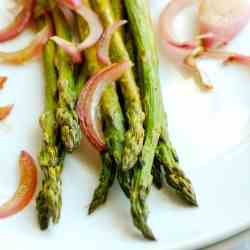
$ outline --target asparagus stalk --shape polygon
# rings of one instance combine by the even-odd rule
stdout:
[[[40,123],[43,133],[43,139],[41,151],[39,157],[39,161],[44,177],[41,190],[38,194],[36,208],[37,206],[39,224],[42,230],[47,229],[51,218],[52,218],[53,223],[58,223],[60,216],[62,202],[61,197],[61,181],[60,176],[63,168],[64,150],[60,142],[58,125],[56,120],[57,98],[57,73],[54,64],[54,60],[56,52],[54,42],[49,41],[45,47],[43,54],[43,58],[44,70],[46,78],[45,93],[45,109],[40,119]],[[47,22],[49,21],[47,17]]]
[[[161,190],[164,184],[164,174],[161,168],[161,164],[157,164],[157,162],[154,162],[154,165],[152,169],[153,183],[156,188],[160,190],[160,188]]]
[[[149,84],[151,81],[151,85],[157,87],[157,93],[160,103],[158,112],[161,113],[159,121],[161,120],[161,139],[156,151],[156,166],[164,165],[167,182],[189,202],[194,205],[197,204],[195,195],[192,189],[192,186],[190,182],[179,168],[177,155],[169,139],[166,126],[166,116],[164,112],[162,97],[160,91],[158,73],[158,65],[157,50],[155,44],[153,32],[150,17],[147,1],[143,0],[124,0],[129,17],[130,25],[133,31],[138,55],[138,60],[140,67],[140,71],[142,82]],[[143,174],[142,177],[135,177],[134,187],[132,192],[135,191],[135,194],[131,201],[132,205],[132,214],[134,214],[134,220],[143,233],[143,228],[138,221],[138,215],[140,219],[140,209],[143,209],[143,202],[145,199],[141,194],[141,208],[136,204],[140,198],[138,192],[140,184],[136,185],[137,182],[140,183],[139,178],[143,178]],[[144,96],[148,98],[147,92],[144,92]],[[142,89],[146,89],[144,85]]]
[[[148,2],[144,0],[124,0],[131,29],[132,29],[133,35],[138,55],[138,63],[140,66],[141,78],[141,86],[143,97],[144,108],[147,114],[145,124],[146,131],[145,132],[146,136],[139,167],[135,170],[135,174],[132,181],[131,200],[131,210],[134,222],[136,226],[143,234],[148,239],[154,240],[155,238],[147,223],[147,212],[146,199],[152,184],[152,174],[151,174],[153,162],[155,154],[161,131],[162,112],[159,99],[160,95],[160,82],[158,68],[158,62],[154,36],[148,6]]]
[[[82,64],[84,65],[79,65],[79,67],[82,67],[78,70],[80,71],[77,78],[76,85],[76,95],[78,98],[80,94],[85,83],[86,83],[88,75],[88,69],[86,63]]]
[[[122,158],[123,147],[125,130],[124,125],[124,119],[117,94],[115,92],[114,86],[110,84],[105,91],[101,99],[101,104],[100,102],[102,117],[104,121],[103,127],[104,131],[105,141],[108,146],[108,150],[113,153],[112,154],[118,166],[120,166]]]
[[[105,140],[108,146],[108,150],[112,155],[114,159],[118,166],[121,164],[124,140],[124,135],[125,131],[124,124],[125,123],[118,96],[114,85],[110,84],[104,91],[100,102],[101,112],[103,120],[104,126],[103,125]],[[87,75],[90,76],[102,68],[102,65],[98,63],[96,56],[96,49],[97,48],[93,47],[86,50],[85,51],[86,66],[87,70]],[[78,17],[78,23],[79,31],[81,38],[84,38],[86,34],[86,24],[84,20],[80,17]]]
[[[102,155],[102,164],[103,164],[100,176],[99,183],[99,184],[94,193],[93,199],[89,207],[89,214],[92,214],[98,207],[106,202],[108,194],[108,192],[110,188],[113,184],[116,174],[116,166],[114,161],[110,155],[109,153],[105,153],[103,154]]]
[[[167,182],[173,189],[179,193],[181,197],[192,205],[198,206],[197,205],[197,203],[196,196],[193,190],[191,182],[185,175],[184,173],[179,166],[179,164],[175,156],[175,152],[172,151],[172,146],[167,144],[164,142],[160,142],[157,148],[156,155],[156,161],[161,165],[164,167],[165,174],[165,178]]]
[[[126,116],[128,123],[128,129],[125,135],[125,140],[122,164],[123,169],[126,170],[130,169],[134,166],[137,161],[142,149],[144,137],[144,131],[143,124],[145,117],[142,107],[139,90],[135,81],[135,79],[132,68],[123,75],[123,76],[120,80],[120,85],[122,92],[125,104],[125,109]],[[115,19],[113,14],[112,7],[109,0],[90,0],[91,4],[93,8],[100,16],[102,20],[105,27],[112,25]],[[111,57],[112,61],[118,61],[126,59],[130,59],[125,45],[123,39],[121,32],[117,31],[113,36],[111,44]],[[120,7],[116,7],[116,16],[121,15],[120,11]],[[115,6],[119,6],[119,2],[118,4]]]
[[[197,205],[196,195],[193,190],[190,180],[186,177],[184,173],[180,168],[177,154],[175,150],[170,141],[166,126],[167,122],[166,114],[164,112],[163,104],[161,104],[162,108],[163,116],[163,125],[161,136],[161,140],[159,143],[156,156],[155,157],[155,165],[152,170],[152,174],[154,179],[154,183],[156,187],[160,189],[163,185],[164,173],[165,171],[165,178],[168,184],[182,197],[188,202],[192,205]],[[126,28],[125,43],[130,56],[136,62],[135,58],[134,43],[130,27]],[[124,12],[123,8],[123,4],[121,0],[111,0],[113,11],[117,19],[123,19]],[[164,171],[160,170],[161,165],[167,170]],[[134,73],[137,77],[138,72]]]
[[[135,47],[131,31],[131,28],[128,26],[126,26],[124,32],[123,31],[124,36],[124,40],[129,56],[133,62],[136,62]],[[156,188],[161,189],[163,186],[164,174],[159,163],[155,161],[154,167],[152,169],[153,181]],[[125,19],[125,15],[124,4],[121,0],[110,0],[115,18],[115,19],[120,20]],[[134,74],[136,79],[137,82],[138,80],[138,73],[136,67],[133,67]],[[129,186],[128,185],[126,192],[127,194],[131,187]],[[131,176],[132,178],[132,174],[131,172]]]
[[[120,1],[114,0],[110,0],[110,2],[111,4],[114,17],[117,20],[122,20],[124,17],[125,16],[124,11],[124,7],[122,2]]]
[[[102,167],[100,175],[99,184],[94,193],[89,209],[88,213],[91,214],[100,206],[106,202],[108,195],[108,193],[110,188],[113,184],[116,174],[116,169],[115,162],[113,158],[109,152],[108,152],[101,154],[102,162]],[[87,78],[88,74],[87,67],[88,69],[86,62],[82,67],[82,69],[79,76],[76,87],[78,95],[78,97],[82,88],[83,88]],[[112,133],[112,125],[110,126],[107,125],[106,128],[108,132],[107,131],[108,135],[110,133],[111,134],[105,137],[111,140],[116,138],[117,137],[113,138]],[[113,111],[116,112],[116,110],[112,108],[116,107],[116,105],[115,105],[111,107]],[[111,99],[111,104],[113,103]],[[112,95],[111,98],[112,100]]]
[[[180,167],[179,160],[177,153],[170,140],[169,135],[167,129],[167,117],[163,109],[163,101],[161,101],[163,116],[162,131],[160,141],[157,148],[155,159],[156,162],[162,166],[163,166],[165,174],[165,179],[168,185],[174,189],[180,196],[182,198],[191,205],[198,206],[196,195],[193,189],[191,181],[186,176],[184,172]]]
[[[65,53],[63,49],[58,47],[56,57],[56,64],[58,71],[59,77],[58,82],[59,98],[56,116],[59,125],[61,130],[61,138],[66,150],[69,152],[71,152],[80,145],[81,137],[81,132],[79,124],[78,117],[74,109],[76,101],[75,82],[74,75],[73,66],[71,62],[71,58]],[[71,35],[67,24],[61,12],[55,7],[52,12],[57,35],[67,40],[71,40]]]
[[[100,178],[99,185],[96,189],[89,209],[89,213],[93,213],[96,209],[106,201],[109,189],[112,185],[114,176],[114,168],[118,169],[121,164],[122,155],[123,149],[125,128],[124,127],[124,119],[118,96],[114,85],[110,84],[105,90],[101,99],[100,103],[102,116],[104,125],[103,127],[105,140],[108,147],[108,151],[102,155],[102,164],[103,164]],[[96,48],[94,47],[86,50],[85,53],[87,76],[91,75],[103,67],[99,64],[96,57]],[[79,31],[81,39],[84,39],[87,33],[87,27],[85,21],[80,17],[78,17],[78,23]],[[127,187],[126,180],[127,182],[126,174],[118,170],[118,177],[120,185],[125,192],[127,191]],[[88,0],[84,3],[88,4]]]

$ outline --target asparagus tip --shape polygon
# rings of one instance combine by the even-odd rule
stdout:
[[[88,213],[88,215],[90,215],[94,213],[97,209],[98,208],[105,203],[107,198],[108,192],[106,190],[102,190],[103,187],[101,186],[99,186],[96,190],[94,194],[93,198],[89,206]],[[103,192],[104,191],[106,192]]]
[[[167,178],[168,184],[173,187],[186,202],[193,206],[198,207],[198,203],[196,195],[194,191],[191,183],[190,180],[183,175],[181,179],[180,177],[182,176],[175,176],[174,180],[173,177],[174,177],[173,175],[168,177],[171,179]],[[172,181],[175,180],[175,182]],[[180,181],[177,181],[178,180]]]
[[[49,222],[50,218],[47,204],[45,198],[44,193],[41,191],[38,196],[36,202],[37,200],[36,208],[37,206],[38,214],[38,221],[40,229],[43,231],[47,230],[49,226]]]
[[[146,229],[147,230],[143,232],[144,237],[149,240],[154,241],[156,241],[157,240],[154,235],[151,229],[149,227]]]
[[[183,195],[185,200],[189,203],[195,207],[198,207],[199,206],[198,203],[196,195],[193,190],[192,192],[191,190],[191,193],[189,190],[185,192],[184,193]]]
[[[134,224],[141,232],[146,239],[150,240],[155,241],[156,239],[151,229],[147,223],[147,213],[148,215],[147,207],[145,203],[145,199],[142,197],[139,198],[132,195],[131,196],[131,204],[132,204],[131,208],[131,212]],[[142,194],[143,197],[146,194]]]
[[[123,159],[122,166],[122,171],[126,172],[130,170],[131,168],[132,170],[133,164],[132,166],[127,164],[129,163],[127,162],[124,160]]]
[[[145,219],[144,217],[143,219],[144,216],[137,215],[137,216],[134,214],[133,218],[135,226],[139,229],[145,238],[152,241],[156,241],[156,239],[151,229],[148,225]],[[132,215],[134,212],[135,211],[132,211]]]
[[[93,200],[90,205],[88,211],[88,215],[92,215],[96,210],[99,206],[101,204],[96,204],[98,203],[94,201],[96,200]]]
[[[122,167],[123,171],[127,171],[133,168],[135,165],[142,150],[143,145],[144,133],[143,127],[139,127],[141,128],[137,128],[136,132],[134,131],[129,131],[126,133],[124,150],[123,154],[122,163]],[[137,114],[138,118],[139,116],[142,124],[144,120],[144,114]]]

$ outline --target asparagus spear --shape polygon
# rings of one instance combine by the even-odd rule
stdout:
[[[197,206],[197,202],[195,194],[192,187],[191,181],[186,177],[184,173],[180,168],[178,162],[176,159],[175,154],[171,150],[171,146],[168,145],[164,143],[160,142],[157,149],[156,156],[156,161],[158,161],[160,165],[164,166],[165,174],[167,183],[175,190],[179,193],[182,198],[183,198],[191,204]]]
[[[87,80],[88,74],[88,69],[86,63],[83,63],[83,65],[79,65],[79,67],[82,67],[78,70],[80,71],[77,78],[76,85],[76,95],[78,98],[80,94],[83,87]]]
[[[154,166],[152,168],[153,183],[156,188],[160,190],[161,189],[162,189],[164,182],[164,177],[163,179],[164,175],[163,172],[161,168],[161,164],[157,164],[157,162],[154,162]]]
[[[122,2],[120,1],[114,0],[110,0],[110,2],[111,4],[114,17],[117,20],[121,20],[123,19],[125,15],[124,14],[124,7]]]
[[[59,77],[58,81],[59,99],[56,116],[59,125],[61,130],[61,138],[64,145],[67,151],[71,152],[80,145],[81,137],[81,132],[79,124],[78,117],[74,109],[76,101],[75,84],[74,76],[73,71],[73,66],[71,62],[71,58],[64,52],[64,50],[58,47],[56,57],[56,64],[58,71]],[[57,8],[54,8],[52,12],[57,35],[65,39],[70,40],[71,36],[68,26],[62,14]]]
[[[147,1],[143,0],[124,0],[129,17],[130,24],[134,34],[138,56],[140,75],[141,73],[142,82],[154,85],[157,89],[156,93],[157,93],[159,100],[159,112],[161,113],[159,121],[161,121],[161,138],[160,143],[157,149],[156,157],[156,166],[162,164],[165,169],[167,182],[187,200],[192,204],[197,204],[195,195],[192,189],[192,186],[190,182],[179,168],[177,155],[169,139],[166,126],[166,116],[164,112],[162,97],[159,90],[158,65],[157,51],[156,48],[153,33],[150,17]],[[135,222],[143,232],[143,227],[139,224],[137,216],[140,218],[140,209],[143,209],[143,205],[139,206],[135,205],[138,201],[138,192],[140,185],[136,186],[137,178],[135,178],[135,184],[133,190],[135,192],[134,199],[132,199],[132,213],[135,214],[134,218]],[[146,198],[141,198],[142,205]],[[147,92],[144,92],[144,96],[148,98]],[[146,89],[144,85],[142,89]],[[141,178],[143,179],[143,174]]]
[[[106,153],[102,154],[102,164],[103,164],[100,176],[99,184],[94,193],[93,199],[89,207],[89,214],[92,214],[98,207],[106,202],[108,194],[108,192],[110,188],[113,184],[116,174],[116,168],[114,160],[112,158],[109,153]]]
[[[37,199],[37,207],[39,224],[42,230],[48,228],[50,217],[55,224],[59,221],[61,208],[61,181],[60,176],[63,168],[64,150],[60,142],[58,125],[55,117],[57,105],[57,73],[54,65],[55,47],[53,42],[49,41],[46,46],[43,53],[43,58],[44,70],[46,78],[45,95],[45,109],[40,119],[40,124],[43,131],[43,139],[41,151],[39,157],[39,161],[44,177],[41,190]],[[47,23],[49,20],[47,17]]]
[[[156,164],[160,164],[164,169],[165,175],[165,179],[169,186],[173,188],[182,198],[190,204],[194,206],[198,206],[198,201],[197,203],[196,195],[193,189],[191,181],[187,178],[183,170],[181,170],[177,153],[170,140],[167,128],[167,117],[163,107],[163,102],[161,99],[162,113],[163,111],[162,130],[160,141],[157,148],[155,159]]]
[[[122,92],[125,104],[125,108],[126,117],[128,121],[128,129],[125,136],[125,141],[122,164],[123,169],[127,170],[133,167],[137,161],[142,149],[144,136],[144,131],[143,124],[145,117],[142,107],[139,90],[135,81],[135,78],[132,69],[129,69],[123,76],[120,80],[120,85]],[[100,16],[103,22],[105,27],[109,27],[113,23],[115,19],[112,11],[112,7],[109,0],[90,0],[91,4],[93,8]],[[122,34],[118,30],[113,36],[111,44],[111,59],[114,61],[118,61],[126,59],[130,59],[124,43],[122,38]]]
[[[131,210],[134,222],[136,226],[143,234],[148,239],[154,240],[155,238],[147,223],[147,208],[145,203],[152,184],[152,176],[151,174],[153,162],[155,154],[161,131],[162,112],[159,99],[160,95],[160,82],[158,68],[158,62],[154,36],[148,6],[148,2],[144,0],[124,0],[131,29],[132,29],[134,39],[138,55],[138,63],[140,67],[141,77],[142,79],[141,86],[143,97],[144,108],[147,114],[145,123],[146,133],[145,141],[140,162],[140,166],[135,170],[136,172],[133,178],[131,194]]]
[[[105,140],[107,144],[108,148],[108,152],[102,155],[102,159],[103,163],[102,170],[100,178],[99,185],[96,190],[89,209],[89,213],[92,213],[94,210],[105,202],[108,194],[108,191],[111,186],[113,182],[114,174],[113,175],[114,167],[119,170],[121,163],[123,148],[125,128],[124,127],[124,119],[122,111],[120,105],[118,96],[115,88],[113,84],[110,84],[104,92],[100,103],[102,116],[104,125],[103,127]],[[103,66],[98,63],[96,56],[96,47],[87,49],[85,52],[86,62],[87,75],[89,76],[99,70]],[[81,39],[84,39],[87,33],[87,27],[85,21],[80,17],[78,17],[78,23],[79,31]],[[123,190],[127,191],[127,187],[126,180],[127,182],[126,174],[118,170],[118,175],[119,183]],[[88,0],[84,2],[88,5]]]
[[[124,40],[129,56],[133,62],[136,62],[135,47],[132,35],[130,26],[126,26],[124,33],[123,31],[124,36]],[[159,163],[155,161],[154,166],[152,169],[153,181],[156,188],[161,189],[163,186],[164,174]],[[120,0],[110,0],[115,18],[115,19],[119,20],[126,19],[125,16],[124,3]],[[137,82],[138,80],[138,73],[136,67],[133,67],[134,74],[136,79]],[[127,193],[130,188],[128,185],[127,189]]]
[[[106,202],[108,194],[110,188],[113,184],[116,174],[116,169],[115,162],[113,158],[109,152],[108,152],[101,154],[102,162],[102,168],[101,170],[99,184],[94,193],[92,201],[89,207],[89,214],[91,214],[100,206]],[[78,97],[82,88],[83,88],[87,78],[88,74],[87,67],[88,66],[86,63],[82,66],[82,70],[80,73],[76,87],[78,91],[77,90],[78,95]],[[106,136],[109,140],[113,140],[116,139],[116,135],[113,139],[112,132],[112,125],[108,126],[107,124],[106,128],[108,132],[106,133],[111,135]],[[115,113],[116,102],[115,104],[112,108],[113,109]],[[111,99],[111,104],[113,103]],[[107,119],[109,119],[108,116]],[[112,95],[111,98],[112,100]]]
[[[155,165],[152,170],[152,172],[154,179],[154,183],[157,188],[163,187],[164,171],[160,170],[161,164],[165,169],[165,178],[168,184],[177,191],[180,195],[182,197],[192,205],[197,205],[196,195],[193,190],[190,180],[185,176],[184,172],[180,169],[177,154],[175,150],[170,141],[166,126],[167,122],[166,114],[164,112],[163,103],[161,103],[163,115],[163,122],[162,127],[161,140],[159,143],[157,151],[158,152],[155,157]],[[130,27],[126,29],[125,43],[130,56],[130,58],[135,58],[134,43]],[[123,4],[121,0],[111,0],[113,11],[117,19],[123,19],[124,12],[123,8]],[[134,75],[138,75],[137,71]]]
[[[122,111],[120,105],[118,96],[114,85],[110,84],[104,91],[103,95],[100,102],[101,112],[104,124],[104,132],[105,140],[108,146],[108,150],[112,155],[117,164],[120,165],[121,163],[123,148],[125,127],[124,129],[124,119]],[[85,55],[87,71],[87,75],[90,76],[103,67],[99,64],[96,57],[96,49],[97,48],[93,47],[85,50]],[[78,16],[78,21],[79,31],[81,38],[84,38],[86,34],[86,24],[82,18]]]

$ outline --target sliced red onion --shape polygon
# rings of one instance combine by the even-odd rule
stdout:
[[[100,38],[103,32],[103,27],[99,18],[97,14],[89,8],[82,4],[79,8],[76,9],[76,12],[85,19],[88,24],[89,28],[89,34],[87,38],[81,43],[78,45],[78,49],[81,51],[82,51],[94,45]]]
[[[82,130],[88,139],[93,145],[97,150],[101,152],[106,150],[106,145],[102,133],[98,127],[97,122],[96,111],[100,101],[103,91],[107,85],[116,80],[120,78],[130,67],[130,62],[126,60],[119,63],[115,63],[102,69],[89,79],[81,93],[78,101],[76,109],[81,123]]]
[[[46,26],[38,33],[29,45],[25,48],[21,50],[14,52],[0,52],[0,63],[17,64],[21,64],[33,58],[41,53],[44,45],[45,45],[52,34],[51,30],[49,26]]]
[[[204,0],[199,2],[199,34],[197,38],[202,41],[202,43],[205,49],[215,48],[217,46],[226,44],[234,38],[246,25],[250,17],[250,4],[248,0]],[[190,5],[198,2],[194,0],[172,0],[161,13],[160,24],[161,35],[169,52],[170,52],[177,61],[182,62],[185,57],[193,50],[197,47],[197,43],[195,41],[179,42],[174,38],[173,24],[174,18],[183,10]]]
[[[211,33],[214,35],[203,39],[203,45],[206,49],[225,45],[238,35],[239,32],[245,27],[248,22],[250,18],[250,2],[247,0],[204,0],[200,2],[199,11],[199,30],[201,34]]]
[[[0,121],[4,120],[11,112],[13,108],[13,105],[10,105],[6,106],[0,107]]]
[[[195,62],[196,58],[201,56],[224,57],[225,61],[227,58],[219,52],[218,53],[207,51],[223,45],[224,45],[233,39],[243,28],[247,23],[250,18],[250,4],[248,0],[204,0],[200,1],[190,0],[172,0],[166,7],[161,14],[160,23],[161,35],[163,39],[166,50],[170,56],[177,64],[185,69],[191,70],[192,74],[195,74],[198,85],[204,89],[211,89],[212,86],[203,82],[201,74]],[[196,39],[198,42],[193,41],[189,42],[179,42],[174,38],[173,31],[173,20],[182,10],[193,3],[198,3],[199,7],[199,34]]]
[[[74,61],[79,56],[82,51],[88,48],[93,46],[100,38],[103,32],[103,28],[99,18],[97,14],[84,4],[80,1],[68,0],[70,1],[62,0],[58,0],[60,4],[63,4],[76,12],[76,13],[84,18],[88,24],[89,28],[89,34],[87,38],[82,42],[78,44],[64,40],[61,38],[57,39],[53,38],[56,42],[60,41],[61,42],[57,44],[60,46],[68,53],[72,56]],[[78,54],[77,56],[77,52],[78,50]]]
[[[237,63],[248,66],[250,66],[250,56],[248,56],[237,54],[233,54],[228,57],[226,58],[227,59],[223,62],[227,64],[230,63],[234,62]]]
[[[188,71],[192,73],[197,84],[201,89],[207,91],[212,89],[211,84],[207,84],[203,79],[202,75],[197,66],[196,61],[196,57],[198,57],[203,49],[198,46],[198,42],[194,41],[188,42],[179,42],[175,39],[174,35],[173,26],[173,22],[176,16],[183,10],[190,5],[197,2],[194,0],[172,0],[166,7],[161,14],[160,21],[160,30],[164,43],[164,45],[168,54],[177,65],[183,69]],[[204,37],[211,36],[210,32],[209,34],[203,34],[198,37],[201,39]]]
[[[11,199],[2,205],[0,207],[0,218],[3,219],[11,216],[19,212],[25,208],[30,202],[31,201],[36,189],[37,183],[37,169],[35,163],[33,159],[27,152],[23,151],[22,150],[20,157],[19,163],[21,172],[20,182],[18,187],[15,193]]]
[[[198,67],[196,61],[197,57],[203,55],[204,51],[203,47],[198,47],[188,56],[187,56],[184,62],[189,68],[191,70],[194,77],[194,79],[198,87],[203,91],[209,91],[213,90],[213,85],[204,81],[203,76]]]
[[[195,0],[172,0],[165,8],[162,12],[161,14],[160,21],[161,35],[164,39],[164,41],[171,45],[181,49],[194,49],[197,45],[193,42],[178,42],[174,36],[173,26],[173,22],[177,15],[186,8],[191,5],[195,3]]]
[[[57,2],[73,10],[81,5],[81,0],[57,0]]]
[[[63,48],[65,52],[69,54],[71,57],[73,62],[76,63],[80,63],[82,62],[82,58],[81,53],[73,42],[70,42],[63,39],[57,36],[53,36],[52,38],[51,36],[51,40],[53,40],[59,47]]]
[[[0,89],[3,89],[4,87],[4,85],[8,78],[4,76],[0,76]]]
[[[101,63],[107,65],[111,64],[110,58],[109,57],[109,53],[110,43],[113,35],[116,30],[127,23],[127,21],[125,20],[120,20],[115,22],[110,26],[106,28],[102,35],[102,36],[97,45],[97,57]]]
[[[18,15],[16,17],[12,23],[11,23],[6,27],[0,30],[0,42],[2,42],[7,41],[16,37],[27,27],[31,19],[34,6],[34,0],[27,0],[20,2],[23,4],[22,9]]]
[[[194,1],[196,0],[172,0],[163,10],[160,17],[160,33],[162,38],[164,42],[164,46],[165,46],[168,53],[175,62],[176,63],[180,66],[185,66],[184,63],[185,58],[196,48],[196,43],[192,41],[190,42],[178,42],[174,36],[173,23],[176,16],[183,10],[190,5],[191,5],[196,2]]]
[[[74,26],[74,16],[71,10],[72,9],[70,9],[66,6],[62,4],[58,4],[60,5],[58,6],[61,11],[63,14],[66,20],[72,29]]]

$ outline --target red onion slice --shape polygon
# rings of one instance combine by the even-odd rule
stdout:
[[[208,37],[203,39],[203,45],[206,49],[225,45],[238,35],[239,32],[245,27],[248,22],[250,18],[250,4],[248,0],[204,0],[200,2],[199,11],[199,32],[202,34],[207,33],[211,33],[214,35],[212,37]]]
[[[27,206],[30,202],[31,201],[36,189],[37,183],[37,169],[35,163],[33,159],[27,152],[23,151],[22,150],[20,157],[19,163],[21,172],[20,182],[16,192],[11,199],[7,202],[0,206],[0,218],[3,219],[13,215],[19,212]]]
[[[74,16],[71,10],[72,9],[70,9],[66,6],[62,4],[58,4],[60,5],[58,6],[61,11],[63,14],[66,20],[72,29],[74,26]]]
[[[199,34],[197,38],[201,41],[204,48],[207,49],[214,48],[227,43],[233,39],[246,25],[250,17],[250,4],[248,0],[205,0],[197,2],[199,5]],[[172,0],[161,13],[160,22],[160,27],[161,35],[165,43],[167,51],[178,64],[183,64],[184,59],[197,47],[197,43],[195,41],[187,42],[179,42],[174,38],[173,23],[174,18],[184,9],[190,5],[198,1],[192,0]]]
[[[72,42],[67,41],[61,38],[56,38],[56,40],[54,36],[53,40],[69,54],[75,62],[79,59],[80,53],[84,50],[88,48],[93,46],[100,38],[103,32],[103,28],[99,18],[96,13],[80,1],[72,0],[58,0],[60,4],[62,4],[75,11],[76,13],[84,18],[88,24],[89,28],[89,34],[87,38],[82,42],[78,44],[75,44]]]
[[[57,0],[57,2],[73,10],[74,9],[80,6],[81,4],[81,0]]]
[[[0,89],[3,89],[6,81],[7,81],[8,78],[4,76],[0,76]]]
[[[6,106],[0,107],[0,121],[4,120],[11,112],[13,108],[13,105],[10,105]]]
[[[100,101],[103,91],[107,85],[116,80],[120,78],[130,67],[130,62],[126,60],[119,63],[115,63],[102,69],[89,79],[81,93],[78,101],[76,109],[81,123],[82,130],[88,139],[97,150],[101,152],[106,150],[106,145],[102,134],[97,125],[96,114],[97,107]]]
[[[107,27],[103,33],[103,34],[97,45],[97,57],[101,63],[107,65],[111,64],[110,58],[109,57],[109,53],[110,43],[113,35],[116,30],[127,23],[127,21],[125,20],[121,20],[114,22],[111,26]]]
[[[164,45],[168,53],[175,62],[176,63],[180,66],[184,66],[186,69],[186,65],[184,65],[184,61],[187,56],[191,54],[191,53],[196,47],[196,43],[191,41],[192,42],[179,42],[174,38],[173,22],[176,16],[183,10],[190,5],[191,5],[196,2],[194,1],[196,0],[172,0],[163,10],[160,17],[160,34],[164,42]]]
[[[223,62],[227,64],[229,63],[233,63],[233,62],[248,66],[250,66],[250,56],[248,56],[237,54],[233,54],[231,55],[227,58],[225,58],[227,59]]]
[[[177,15],[183,10],[189,6],[195,3],[195,0],[172,0],[165,8],[162,12],[160,18],[160,23],[161,35],[164,40],[164,41],[173,46],[182,49],[194,49],[197,45],[193,42],[179,42],[175,39],[174,35],[173,26],[173,22]]]
[[[28,25],[31,19],[34,6],[34,0],[27,0],[20,2],[23,4],[22,9],[20,12],[16,17],[12,23],[11,23],[6,27],[0,30],[0,42],[4,42],[12,39],[18,36]]]
[[[14,52],[0,52],[0,63],[17,64],[22,64],[38,55],[42,52],[43,47],[47,42],[49,38],[52,34],[51,30],[49,26],[46,26],[38,33],[30,44],[25,48],[21,50]]]
[[[94,45],[100,38],[103,32],[103,27],[99,18],[96,13],[89,8],[82,4],[79,8],[76,8],[76,12],[85,19],[88,24],[89,28],[89,34],[87,38],[81,43],[78,45],[78,49],[81,51],[82,51]]]
[[[63,39],[57,36],[54,36],[50,38],[52,40],[60,47],[64,49],[65,52],[71,56],[73,62],[76,63],[80,63],[82,62],[82,58],[81,53],[73,42],[70,42]]]
[[[195,77],[195,79],[199,86],[204,90],[211,90],[212,86],[203,81],[201,72],[199,70],[196,64],[196,59],[202,55],[215,57],[219,56],[224,57],[225,61],[227,58],[225,54],[208,52],[208,50],[213,49],[219,46],[224,45],[233,39],[243,28],[247,23],[250,18],[250,4],[248,0],[204,0],[200,1],[190,0],[172,0],[163,11],[160,18],[160,23],[161,35],[165,44],[166,50],[170,57],[182,68],[190,70]],[[175,40],[173,33],[173,20],[182,10],[193,3],[197,3],[199,6],[199,30],[200,34],[196,37],[197,42],[184,42],[182,43]],[[237,61],[239,62],[244,60],[238,58]]]

